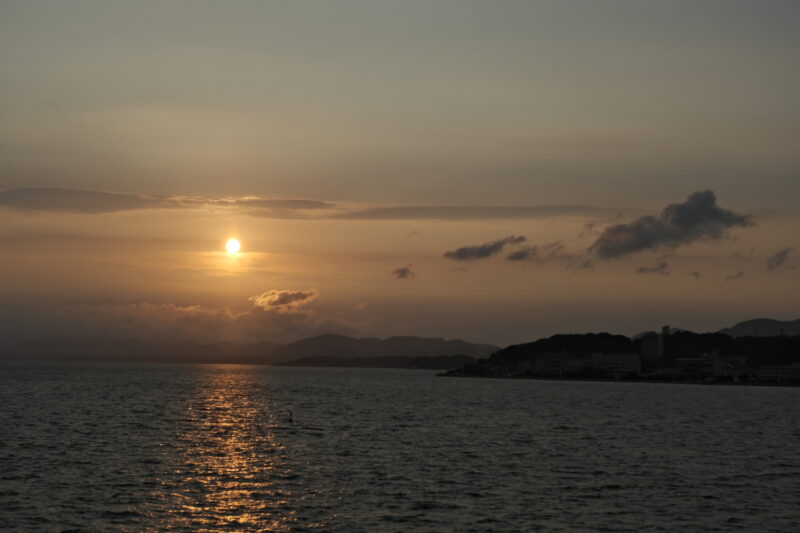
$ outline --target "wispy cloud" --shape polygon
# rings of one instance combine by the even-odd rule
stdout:
[[[790,256],[794,249],[788,247],[779,250],[767,259],[767,272],[773,273],[785,269],[792,269],[796,267],[788,263]]]
[[[247,196],[235,198],[213,198],[190,196],[164,196],[63,188],[23,188],[0,191],[0,207],[31,212],[60,212],[84,214],[99,214],[148,209],[196,209],[211,208],[236,210],[246,215],[255,217],[288,219],[297,218],[325,218],[349,220],[448,220],[531,219],[564,216],[608,217],[619,213],[621,209],[581,205],[489,206],[452,205],[446,206],[430,206],[352,207],[347,210],[336,204],[322,200],[297,198],[282,199]]]
[[[564,253],[565,245],[564,241],[555,241],[557,242],[527,246],[509,253],[506,258],[509,261],[526,261],[543,262],[557,258]]]
[[[692,193],[684,202],[669,205],[657,216],[647,215],[638,218],[629,223],[616,224],[606,228],[589,249],[602,259],[606,259],[624,256],[632,253],[666,247],[672,248],[702,240],[725,238],[729,229],[736,227],[744,227],[753,225],[752,216],[748,214],[739,214],[717,206],[714,192],[709,190]]]
[[[397,268],[392,271],[392,275],[397,279],[410,279],[416,276],[415,272],[413,272],[411,264],[405,266]]]
[[[307,210],[330,209],[334,208],[335,204],[323,201],[302,199],[271,199],[249,198],[244,198],[240,199],[226,201],[231,205],[239,207],[290,210]]]
[[[506,260],[512,262],[533,262],[539,264],[556,263],[562,270],[568,270],[573,268],[586,269],[593,269],[593,262],[586,255],[578,254],[567,251],[565,241],[554,241],[556,242],[526,246],[511,252],[506,256]]]
[[[216,204],[240,210],[245,215],[261,218],[284,219],[305,219],[318,217],[320,211],[327,211],[336,208],[335,204],[323,201],[302,199],[264,199],[248,197],[239,199],[225,200]]]
[[[665,261],[661,261],[656,265],[651,267],[643,266],[638,268],[636,272],[638,274],[649,274],[670,275],[669,268],[669,264]]]
[[[442,255],[446,258],[458,261],[468,261],[486,258],[490,257],[499,253],[508,245],[514,245],[524,243],[527,239],[523,236],[516,236],[512,235],[495,241],[491,241],[483,244],[463,247],[451,251],[447,251]]]
[[[145,209],[165,208],[170,207],[175,208],[182,207],[181,203],[168,198],[84,190],[48,188],[13,189],[0,192],[0,206],[25,211],[55,211],[92,214]]]
[[[498,219],[530,219],[563,216],[604,216],[618,212],[619,209],[578,205],[505,206],[464,206],[452,205],[450,206],[404,206],[382,207],[358,210],[332,215],[333,218],[360,220],[475,220]]]
[[[252,197],[232,198],[209,198],[182,196],[157,196],[87,190],[56,188],[29,188],[27,189],[12,189],[0,192],[0,207],[23,211],[42,212],[61,212],[85,214],[99,214],[148,209],[194,209],[207,208],[236,209],[247,215],[274,218],[297,218],[305,211],[314,211],[332,209],[336,206],[331,203],[316,200],[300,199],[268,199]]]
[[[725,277],[725,281],[732,281],[740,279],[744,277],[746,272],[742,271],[738,271],[738,272],[729,275]]]

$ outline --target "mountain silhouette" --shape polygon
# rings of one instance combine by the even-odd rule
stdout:
[[[724,328],[718,332],[729,335],[733,337],[745,337],[750,336],[757,337],[787,335],[792,336],[800,335],[800,319],[789,321],[781,321],[773,319],[759,318],[740,322],[729,328]]]
[[[411,357],[449,355],[464,355],[477,358],[485,357],[500,348],[496,346],[487,344],[475,344],[460,340],[446,340],[442,338],[428,338],[408,336],[385,338],[357,338],[329,334],[298,340],[276,349],[271,355],[273,359],[284,362],[310,357],[334,357],[351,359],[398,356]]]
[[[394,357],[406,358],[396,364],[403,367],[410,365],[411,358],[459,355],[477,358],[486,356],[500,348],[492,345],[471,343],[461,340],[446,340],[441,338],[391,337],[383,340],[376,338],[359,339],[340,335],[321,335],[281,345],[266,341],[246,343],[226,342],[202,344],[189,341],[176,343],[129,339],[115,339],[98,337],[80,338],[48,338],[27,341],[13,345],[0,347],[0,357],[7,359],[36,360],[180,363],[278,364],[301,359],[333,357],[344,359],[356,359]]]
[[[320,367],[347,367],[380,368],[421,369],[438,370],[448,370],[475,363],[477,359],[473,357],[462,355],[439,355],[437,356],[419,356],[415,357],[405,356],[364,357],[360,358],[346,358],[327,356],[319,356],[305,357],[287,362],[281,366]]]

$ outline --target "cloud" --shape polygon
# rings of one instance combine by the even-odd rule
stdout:
[[[617,224],[607,227],[588,250],[603,259],[619,257],[637,252],[665,247],[672,248],[698,241],[724,238],[730,228],[753,226],[752,215],[738,213],[717,206],[714,192],[710,190],[694,192],[683,202],[669,205],[657,216],[648,215],[640,217],[629,223]]]
[[[401,206],[364,209],[333,215],[333,218],[357,220],[476,220],[499,219],[525,219],[561,216],[602,216],[616,213],[620,209],[578,205],[508,206]]]
[[[668,271],[669,265],[666,261],[661,261],[656,265],[652,267],[647,267],[643,266],[637,269],[636,274],[649,274],[670,275],[670,272]]]
[[[562,259],[565,255],[564,250],[566,246],[562,240],[554,242],[540,245],[538,244],[524,247],[518,250],[512,251],[506,256],[506,260],[514,262],[519,261],[532,261],[542,263],[556,259]]]
[[[355,316],[346,316],[341,313],[323,313],[312,307],[317,295],[316,290],[270,290],[249,298],[250,305],[242,310],[235,310],[228,307],[215,307],[144,302],[128,304],[82,307],[76,313],[76,319],[88,321],[84,328],[106,336],[171,340],[193,340],[199,342],[266,340],[282,342],[313,335],[334,332],[348,335],[354,332]]]
[[[57,188],[29,188],[25,189],[12,189],[0,192],[0,206],[23,211],[46,212],[62,212],[88,214],[98,214],[147,209],[196,209],[207,208],[236,209],[247,215],[268,218],[301,218],[304,211],[322,210],[335,208],[334,204],[317,200],[297,199],[265,199],[253,197],[231,198],[204,198],[180,196],[154,196],[98,191]]]
[[[256,306],[266,309],[276,309],[285,310],[289,308],[298,308],[316,299],[318,295],[314,289],[304,291],[288,290],[271,290],[255,296],[250,297],[249,300]]]
[[[0,207],[36,212],[61,212],[87,214],[98,214],[147,209],[198,209],[209,208],[237,210],[243,214],[253,217],[287,219],[328,218],[355,220],[474,220],[497,219],[524,219],[560,216],[609,216],[620,209],[579,205],[529,206],[399,206],[358,209],[348,212],[329,213],[338,206],[329,202],[311,199],[275,199],[247,196],[236,198],[210,198],[186,196],[160,196],[62,188],[19,188],[0,192]]]
[[[307,210],[330,209],[334,208],[335,204],[327,202],[315,200],[297,199],[270,199],[248,198],[241,199],[232,201],[231,204],[235,206],[285,210]]]
[[[86,214],[99,214],[148,209],[220,209],[235,210],[242,214],[259,218],[292,219],[324,218],[350,220],[452,220],[533,219],[562,216],[577,216],[607,218],[620,213],[620,209],[581,205],[490,206],[451,205],[447,206],[395,206],[370,208],[345,211],[334,203],[314,199],[292,198],[287,199],[263,198],[252,196],[215,198],[173,195],[162,196],[64,188],[18,188],[0,192],[0,207],[33,212],[60,212]]]
[[[68,189],[46,188],[38,189],[14,189],[0,192],[0,206],[19,210],[34,211],[55,211],[92,214],[167,207],[171,206],[178,207],[178,205],[164,198],[142,196],[138,195]]]
[[[455,250],[444,252],[443,257],[458,261],[465,261],[474,260],[491,257],[502,251],[508,245],[514,245],[526,242],[527,239],[523,236],[513,236],[513,235],[498,240],[489,242],[479,245],[462,247]]]
[[[755,248],[752,248],[748,251],[740,250],[735,252],[730,255],[731,258],[737,260],[744,259],[748,256],[751,256],[755,254],[756,250]]]
[[[410,264],[403,267],[396,268],[392,271],[392,275],[397,279],[411,279],[417,275],[411,269],[412,265]]]
[[[788,247],[779,250],[767,259],[767,272],[777,272],[785,267],[790,269],[795,268],[794,265],[787,264],[791,253],[793,252],[793,248]]]
[[[309,212],[334,209],[335,204],[316,200],[294,199],[270,199],[244,198],[241,199],[229,201],[227,205],[236,208],[242,209],[243,213],[250,216],[261,218],[284,219],[305,219],[312,218]]]
[[[566,245],[563,240],[549,243],[526,246],[511,252],[506,256],[506,260],[512,262],[533,262],[538,264],[557,263],[562,270],[569,270],[574,268],[592,270],[594,266],[592,260],[588,258],[584,255],[572,253],[566,250]]]
[[[744,277],[745,276],[745,272],[743,271],[739,271],[739,272],[732,274],[729,275],[725,277],[725,281],[731,281],[740,279]]]

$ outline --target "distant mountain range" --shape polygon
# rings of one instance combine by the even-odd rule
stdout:
[[[420,356],[416,357],[402,356],[392,356],[357,358],[346,358],[326,356],[306,357],[283,363],[282,366],[314,367],[347,367],[380,368],[422,369],[437,370],[448,370],[475,363],[478,359],[465,355],[440,355],[436,356]]]
[[[54,338],[34,340],[0,348],[0,357],[7,359],[76,361],[107,361],[185,363],[274,364],[285,364],[298,360],[299,366],[344,366],[339,362],[329,360],[334,357],[343,360],[373,359],[373,365],[364,360],[355,366],[386,366],[386,361],[376,361],[381,358],[396,358],[396,364],[403,368],[413,366],[412,359],[459,355],[474,358],[486,357],[500,348],[495,345],[469,343],[465,341],[415,337],[365,338],[361,339],[338,335],[322,335],[296,341],[285,345],[280,345],[269,342],[200,344],[192,342],[171,343],[150,341],[100,338]]]
[[[716,332],[736,338],[741,337],[772,337],[785,335],[788,336],[796,336],[800,335],[800,319],[791,321],[783,321],[772,319],[760,318],[740,322],[730,327],[721,329]],[[632,338],[637,339],[645,335],[659,333],[655,331],[647,331],[636,334]],[[683,332],[693,332],[690,330],[674,327],[670,327],[670,333]]]
[[[385,338],[358,338],[328,334],[303,339],[282,345],[266,341],[243,343],[226,342],[209,344],[190,342],[173,343],[139,340],[99,338],[53,338],[33,340],[13,345],[0,346],[0,358],[28,360],[156,362],[173,363],[277,364],[299,366],[343,366],[421,368],[444,368],[448,366],[465,364],[469,360],[443,356],[456,356],[472,359],[484,358],[501,349],[496,345],[471,343],[463,340],[402,336]],[[717,332],[735,337],[767,337],[783,335],[794,336],[800,335],[800,320],[784,321],[761,318],[742,322]]]
[[[446,340],[442,338],[428,338],[405,336],[382,339],[374,338],[355,338],[338,335],[322,335],[292,342],[276,349],[272,355],[283,361],[288,361],[309,357],[332,357],[357,359],[364,358],[399,356],[411,357],[449,355],[464,355],[474,357],[484,357],[498,350],[498,346],[486,344],[475,344],[460,340]]]
[[[749,336],[756,337],[764,337],[785,335],[790,336],[795,336],[800,335],[800,319],[789,321],[781,321],[772,319],[760,318],[741,322],[729,328],[724,328],[718,332],[729,335],[733,337],[745,337]]]

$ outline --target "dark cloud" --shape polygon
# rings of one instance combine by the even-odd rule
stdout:
[[[667,247],[675,247],[702,240],[725,238],[728,230],[734,227],[744,227],[753,225],[752,216],[748,214],[738,214],[716,205],[716,198],[713,190],[694,192],[683,202],[669,205],[657,216],[648,215],[640,217],[629,223],[617,224],[607,227],[588,250],[603,259],[618,257],[641,251]]]
[[[507,245],[521,244],[527,240],[524,236],[514,236],[512,235],[499,240],[489,242],[479,245],[462,247],[455,250],[444,252],[444,257],[450,259],[460,261],[466,261],[487,258],[497,254],[503,250]]]
[[[359,220],[465,220],[498,219],[524,219],[574,215],[581,216],[604,216],[618,211],[618,209],[578,205],[557,205],[553,206],[404,206],[373,208],[332,215],[336,218]]]
[[[725,281],[731,281],[740,279],[744,277],[745,276],[745,272],[743,271],[739,271],[739,272],[732,274],[729,275],[725,277]]]
[[[660,261],[657,265],[650,267],[643,266],[637,269],[636,274],[649,274],[670,275],[669,269],[669,264],[665,261]]]
[[[410,264],[403,267],[397,268],[392,271],[393,276],[398,279],[409,279],[415,277],[416,274],[411,269],[412,265]]]
[[[784,268],[794,268],[794,265],[787,264],[788,261],[793,249],[788,247],[779,250],[767,259],[767,272],[776,272]]]
[[[507,255],[506,260],[511,261],[519,261],[538,260],[539,253],[537,245],[532,247],[528,247],[512,252]]]

